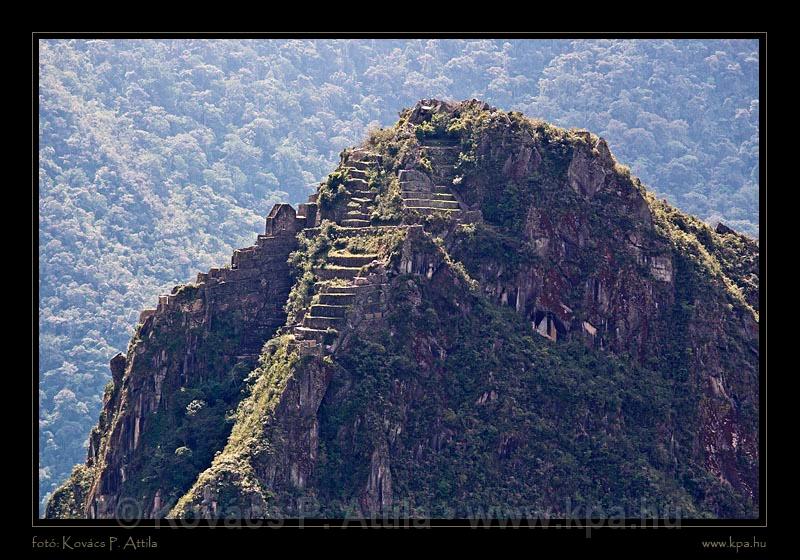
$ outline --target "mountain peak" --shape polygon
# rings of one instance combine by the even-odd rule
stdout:
[[[757,245],[738,242],[655,199],[612,155],[606,141],[584,130],[566,130],[473,100],[454,102],[427,99],[401,112],[396,126],[373,132],[362,145],[342,152],[339,165],[299,208],[276,204],[254,246],[235,251],[229,267],[212,269],[160,299],[157,309],[145,314],[105,401],[103,415],[90,440],[89,460],[51,500],[49,516],[117,517],[122,503],[138,503],[140,516],[267,517],[299,515],[298,494],[314,502],[314,516],[340,517],[351,507],[366,515],[386,512],[404,500],[416,514],[470,516],[489,505],[559,512],[578,495],[596,504],[619,504],[627,517],[638,517],[644,500],[670,515],[751,516],[758,508],[758,296]]]

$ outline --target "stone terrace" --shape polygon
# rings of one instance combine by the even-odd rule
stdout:
[[[427,141],[421,145],[425,154],[431,163],[433,172],[430,177],[416,170],[401,170],[399,174],[404,208],[422,215],[428,215],[435,212],[445,213],[454,219],[459,219],[462,213],[460,205],[451,188],[455,173],[454,168],[460,152],[460,147],[458,143],[444,141]]]
[[[368,227],[371,223],[371,215],[375,208],[375,199],[378,193],[377,189],[370,188],[368,181],[368,170],[377,164],[379,156],[369,151],[356,149],[352,151],[348,156],[342,169],[347,172],[347,179],[344,185],[349,194],[348,209],[346,216],[341,222],[341,226],[352,227]]]

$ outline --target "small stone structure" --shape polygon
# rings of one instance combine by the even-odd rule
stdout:
[[[300,228],[298,222],[296,212],[290,204],[276,204],[266,219],[265,235],[269,236],[284,235],[295,235]]]
[[[736,234],[735,230],[727,226],[720,221],[717,225],[715,229],[716,233],[721,235]]]
[[[231,268],[212,268],[206,273],[199,273],[195,284],[173,289],[172,293],[159,295],[157,309],[145,309],[141,314],[136,343],[127,357],[116,355],[110,365],[117,395],[104,403],[104,415],[109,418],[117,414],[119,421],[110,426],[106,445],[93,435],[90,442],[88,463],[106,465],[87,494],[85,515],[90,518],[114,517],[121,488],[131,476],[127,459],[136,449],[148,427],[148,418],[162,405],[162,400],[176,394],[192,378],[219,375],[220,371],[208,368],[215,359],[233,366],[239,362],[249,368],[255,367],[263,346],[286,321],[285,305],[291,286],[288,256],[297,246],[297,234],[304,226],[308,218],[315,215],[316,205],[304,205],[305,215],[299,215],[289,204],[277,204],[266,219],[265,235],[259,235],[256,245],[237,250],[231,258]],[[182,341],[170,355],[163,349],[146,360],[161,337]],[[145,500],[147,516],[155,516],[162,499],[156,492]],[[234,314],[240,320],[231,328],[217,326],[218,318]],[[128,390],[124,397],[130,408],[118,411],[123,376]],[[231,344],[218,344],[221,336]],[[187,325],[192,325],[192,334],[187,336]],[[215,358],[198,359],[201,355]]]

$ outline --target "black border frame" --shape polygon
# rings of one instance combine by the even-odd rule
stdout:
[[[697,544],[704,539],[713,540],[741,534],[743,540],[766,539],[768,512],[767,457],[767,393],[766,286],[767,142],[767,32],[582,32],[560,33],[546,32],[345,32],[339,33],[321,32],[111,32],[32,32],[32,41],[32,365],[32,434],[32,532],[42,540],[58,534],[54,529],[72,529],[82,534],[99,533],[111,530],[118,536],[118,546],[131,535],[138,537],[162,529],[156,538],[186,547],[185,537],[175,537],[189,528],[171,527],[168,521],[141,520],[127,525],[117,520],[49,520],[38,517],[38,416],[39,412],[38,369],[38,41],[45,39],[308,39],[463,39],[468,38],[507,39],[742,39],[759,40],[759,176],[760,312],[759,333],[761,344],[759,371],[760,385],[760,492],[759,517],[754,519],[681,520],[680,527],[672,530],[657,522],[627,519],[623,527],[604,526],[583,520],[549,519],[548,526],[526,527],[524,521],[516,532],[497,521],[492,522],[489,532],[522,533],[532,529],[539,535],[558,536],[546,540],[551,544],[558,541],[560,549],[567,544],[562,537],[567,535],[591,537],[592,544],[613,544],[618,534],[626,541],[678,550],[676,546],[688,540]],[[207,530],[191,532],[193,544],[207,551],[214,541],[224,541],[223,533],[235,534],[243,541],[254,541],[244,535],[261,534],[239,526],[239,530],[227,529],[223,521],[202,522],[194,528]],[[365,520],[308,519],[304,520],[285,520],[279,525],[292,535],[291,528],[325,529],[367,527],[396,527],[393,523]],[[433,529],[472,527],[468,520],[431,520],[425,527]],[[418,527],[420,522],[401,520],[400,526]],[[757,551],[753,549],[739,548],[736,555]],[[275,528],[277,524],[264,522],[260,529]],[[610,539],[607,532],[614,528],[621,529]],[[219,529],[210,540],[208,529]],[[269,539],[280,532],[270,531]],[[34,547],[34,551],[54,551]],[[616,550],[625,544],[615,543]]]

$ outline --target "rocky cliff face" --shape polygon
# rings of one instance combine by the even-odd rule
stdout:
[[[113,386],[107,392],[101,420],[90,438],[89,459],[50,501],[48,516],[114,517],[123,506],[142,516],[263,517],[368,515],[399,511],[401,515],[470,516],[485,514],[573,515],[570,503],[602,514],[749,517],[758,513],[758,244],[722,226],[715,230],[653,198],[613,157],[605,141],[585,131],[566,131],[473,101],[455,104],[426,100],[403,112],[396,127],[377,132],[361,147],[343,152],[340,166],[298,212],[284,204],[274,208],[256,246],[235,252],[230,269],[215,269],[161,299],[157,310],[145,312],[127,355],[112,359]]]
[[[142,311],[139,325],[126,355],[118,355],[111,360],[112,382],[106,392],[100,422],[90,436],[87,466],[93,475],[87,487],[84,480],[82,514],[90,518],[121,515],[120,504],[130,509],[124,513],[149,517],[165,515],[161,509],[186,491],[194,478],[192,470],[205,468],[225,441],[231,426],[224,416],[238,404],[246,375],[255,367],[263,345],[287,319],[283,307],[292,285],[287,257],[297,244],[295,235],[302,222],[288,205],[277,206],[267,222],[267,234],[259,237],[256,245],[235,251],[230,266],[199,274],[195,283],[177,287],[169,294],[160,296],[157,308]],[[48,514],[59,503],[57,494],[49,507]],[[185,476],[173,477],[174,471],[183,472]]]

